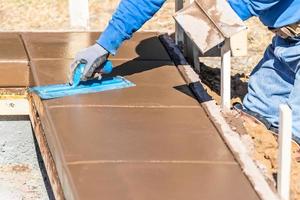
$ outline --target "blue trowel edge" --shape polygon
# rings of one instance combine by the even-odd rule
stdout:
[[[94,93],[99,92],[111,90],[126,88],[135,86],[135,84],[124,78],[119,76],[111,78],[104,78],[101,80],[92,80],[84,82],[83,82],[76,86],[71,86],[68,84],[49,85],[43,86],[38,86],[29,88],[29,92],[32,92],[37,94],[40,98],[44,100],[58,98],[75,95],[82,94]]]

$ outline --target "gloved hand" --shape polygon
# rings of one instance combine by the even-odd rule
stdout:
[[[82,75],[81,80],[84,81],[91,77],[96,69],[100,67],[107,59],[109,55],[108,51],[107,51],[100,45],[96,43],[96,44],[84,49],[77,53],[71,65],[69,77],[70,84],[73,84],[73,75],[74,71],[79,63],[84,63],[85,67]]]

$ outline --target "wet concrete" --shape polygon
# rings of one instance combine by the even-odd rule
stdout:
[[[0,36],[0,62],[9,61],[21,62],[28,61],[25,49],[21,38],[19,34],[15,33],[1,33]]]
[[[137,86],[120,90],[105,91],[101,93],[86,95],[80,95],[80,100],[75,96],[66,97],[62,99],[58,99],[45,101],[47,105],[59,106],[76,104],[93,105],[104,105],[125,106],[129,105],[134,106],[194,106],[199,107],[199,105],[194,99],[193,95],[184,82],[177,70],[170,61],[144,61],[132,60],[128,61],[124,60],[112,60],[114,66],[115,66],[113,74],[109,76],[119,75],[127,77],[126,78],[134,83],[138,83]],[[32,62],[32,70],[35,81],[37,85],[56,84],[64,83],[68,80],[67,76],[68,70],[71,60],[40,60]]]
[[[127,107],[123,108],[119,107],[103,107],[95,105],[90,106],[81,103],[81,107],[74,106],[62,108],[49,108],[49,114],[51,115],[52,123],[56,125],[55,128],[56,132],[61,134],[56,136],[61,143],[66,161],[71,163],[76,162],[85,162],[106,160],[148,161],[156,160],[157,161],[194,161],[223,162],[236,164],[231,154],[221,139],[214,130],[213,125],[209,122],[208,118],[203,117],[205,114],[202,108],[161,108],[151,107],[137,108]],[[199,119],[203,123],[195,123],[193,119]],[[74,124],[81,124],[75,127]]]
[[[42,33],[44,34],[36,33],[27,33],[23,34],[24,41],[28,50],[31,60],[57,59],[68,58],[74,58],[77,52],[95,43],[100,34],[99,32],[95,32],[91,33]],[[169,56],[164,50],[164,48],[157,38],[158,34],[154,33],[136,33],[131,40],[124,42],[124,43],[115,56],[111,56],[112,59],[124,59],[157,60],[170,60]]]
[[[1,63],[0,61],[0,87],[22,87],[29,86],[30,84],[30,69],[27,63],[19,62],[12,63],[8,62]]]
[[[252,189],[248,182],[241,173],[239,167],[235,165],[221,165],[205,163],[132,163],[128,162],[122,163],[100,163],[84,163],[73,165],[69,165],[70,172],[77,184],[78,189],[78,195],[80,199],[97,199],[100,197],[104,199],[122,200],[151,200],[156,199],[167,200],[182,199],[197,200],[201,199],[210,200],[216,200],[220,199],[224,200],[253,199],[258,199],[255,193],[251,192]]]
[[[0,36],[0,87],[9,87],[7,86],[14,87],[22,87],[30,85],[28,59],[22,39],[20,35],[15,33],[1,33]]]
[[[76,199],[186,199],[258,199],[257,195],[209,119],[188,88],[157,38],[155,33],[139,33],[139,37],[135,38],[121,47],[120,54],[112,58],[115,68],[112,75],[123,75],[138,86],[127,89],[108,91],[101,93],[81,95],[46,101],[41,101],[37,97],[33,99],[52,155],[67,199],[72,196]],[[61,83],[66,82],[69,65],[74,52],[93,41],[91,34],[66,33],[62,34],[29,33],[24,35],[26,46],[29,52],[34,83],[38,85]]]

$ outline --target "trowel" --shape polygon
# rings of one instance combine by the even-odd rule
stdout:
[[[100,92],[110,90],[126,88],[131,87],[136,85],[123,77],[119,76],[113,77],[107,77],[99,79],[97,78],[89,79],[91,80],[81,81],[80,79],[85,67],[85,63],[79,62],[77,66],[73,75],[73,81],[72,85],[68,83],[64,84],[60,84],[50,85],[31,87],[28,92],[33,92],[37,94],[40,98],[45,100],[47,99],[51,99],[74,95],[92,93]],[[104,74],[108,74],[112,71],[113,67],[111,61],[106,61],[101,71]]]

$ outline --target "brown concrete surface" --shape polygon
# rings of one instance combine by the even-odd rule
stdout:
[[[38,112],[48,144],[58,172],[65,195],[70,200],[70,193],[77,199],[189,199],[259,199],[252,187],[202,108],[194,98],[170,59],[157,38],[152,38],[154,48],[149,42],[145,47],[150,54],[152,50],[163,53],[143,56],[139,59],[133,60],[137,46],[144,41],[131,41],[130,52],[120,59],[114,57],[113,62],[115,66],[114,74],[122,75],[135,83],[136,87],[93,94],[88,94],[52,100],[40,101],[35,95],[33,102]],[[53,44],[61,53],[57,56],[43,56],[48,54],[39,53],[38,49],[47,53],[48,43],[41,42],[33,51],[29,51],[34,82],[39,85],[61,83],[66,81],[70,61],[69,57],[70,53],[65,47],[70,44],[64,42]],[[47,38],[42,35],[34,38]]]
[[[0,61],[14,61],[23,62],[28,60],[27,57],[26,52],[23,45],[22,40],[19,34],[13,33],[1,33],[0,36]]]
[[[0,61],[0,87],[22,87],[29,86],[30,82],[30,74],[29,67],[27,63],[20,63],[18,62],[14,63],[6,62],[2,63]],[[1,47],[1,43],[0,45]]]
[[[74,58],[74,57],[78,51],[89,46],[90,45],[94,44],[99,36],[100,32],[94,32],[90,33],[46,33],[42,34],[38,33],[25,33],[23,37],[29,53],[31,60],[47,59],[68,58]],[[168,54],[163,49],[163,45],[156,39],[157,33],[137,33],[134,35],[132,40],[126,41],[118,51],[118,52],[115,56],[111,56],[111,58],[116,59],[128,59],[151,60],[170,60]]]
[[[193,161],[206,160],[204,161],[228,162],[235,165],[234,158],[218,136],[208,118],[204,118],[205,114],[202,108],[155,108],[151,107],[139,108],[101,107],[94,106],[86,108],[84,103],[81,107],[49,108],[50,120],[55,126],[55,132],[60,134],[56,136],[61,142],[63,153],[67,162],[95,161],[108,160],[149,161],[154,160],[180,161],[184,160]],[[197,119],[202,123],[196,123]],[[74,126],[74,124],[80,124],[80,126]]]
[[[241,173],[239,167],[234,165],[228,165],[184,163],[129,163],[86,163],[73,165],[69,165],[70,172],[73,177],[81,199],[97,199],[101,198],[115,200],[172,200],[176,199],[181,200],[218,200],[216,199],[228,200],[257,199],[256,194],[252,192],[248,182]]]
[[[47,105],[59,106],[76,104],[97,105],[111,105],[118,106],[122,105],[141,106],[192,106],[199,107],[199,104],[195,101],[191,92],[185,84],[177,70],[170,61],[135,61],[113,60],[114,67],[114,74],[125,76],[131,81],[135,83],[140,83],[135,87],[128,88],[121,90],[106,91],[101,93],[86,95],[80,95],[80,102],[77,96],[66,97],[62,99],[58,99],[46,101]],[[32,69],[34,78],[37,85],[56,84],[64,83],[67,81],[68,67],[72,60],[39,60],[32,62]]]
[[[1,33],[0,36],[0,87],[22,87],[30,85],[28,58],[20,35],[15,33]]]

